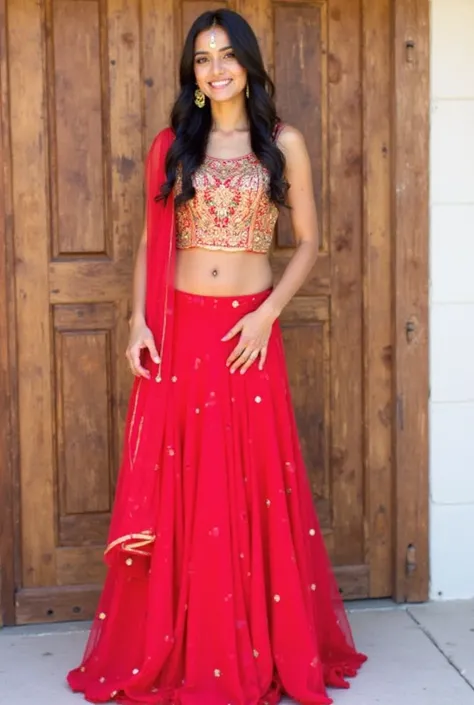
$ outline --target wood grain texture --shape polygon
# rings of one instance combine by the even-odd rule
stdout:
[[[0,309],[0,450],[5,450],[0,468],[1,509],[0,518],[1,610],[6,624],[92,618],[103,577],[100,555],[107,534],[131,379],[124,356],[127,341],[133,257],[143,222],[143,158],[154,135],[166,122],[176,88],[177,65],[183,33],[197,14],[222,3],[186,0],[57,0],[8,0],[8,22],[0,24],[0,156],[4,165],[0,178]],[[344,598],[394,595],[400,600],[422,599],[427,593],[427,168],[427,10],[425,0],[373,3],[368,0],[235,0],[226,5],[243,12],[262,41],[266,61],[276,81],[283,118],[303,131],[312,159],[321,230],[321,253],[312,274],[281,317],[298,428],[324,536]],[[284,224],[271,259],[277,282],[294,250]],[[96,79],[82,90],[82,77],[73,57],[90,44],[91,52],[85,60]],[[5,16],[5,0],[0,0],[0,22]],[[61,183],[71,166],[70,186]],[[83,477],[77,476],[83,463],[89,466]],[[415,327],[407,340],[406,321]]]
[[[111,184],[110,200],[112,205],[113,225],[114,260],[122,266],[132,267],[137,239],[142,231],[144,207],[143,194],[143,148],[142,125],[143,107],[141,82],[142,70],[142,27],[148,19],[141,14],[141,0],[111,0],[108,4],[107,26],[110,91],[110,106]],[[126,288],[126,295],[114,299],[117,310],[117,321],[115,329],[115,344],[111,366],[111,373],[114,379],[113,392],[115,399],[128,399],[132,381],[125,353],[129,336],[128,318],[132,286],[131,270],[130,276],[121,278],[119,283]],[[117,403],[113,408],[112,425],[114,432],[113,479],[114,483],[119,468],[126,414],[126,404]]]
[[[275,10],[273,0],[236,0],[233,9],[241,13],[250,24],[256,35],[260,46],[265,66],[270,75],[274,76],[275,57],[274,54],[274,14]]]
[[[31,589],[20,589],[16,596],[16,621],[17,625],[28,624],[44,624],[48,623],[90,620],[94,618],[101,589],[99,584],[85,584],[79,585],[35,588]]]
[[[57,363],[58,379],[56,395],[58,428],[58,462],[61,468],[60,481],[60,492],[61,502],[59,508],[61,514],[79,514],[83,512],[100,512],[109,511],[111,506],[111,493],[109,473],[111,466],[112,444],[110,423],[112,418],[110,391],[110,372],[111,340],[108,331],[87,332],[75,329],[55,335],[55,354]],[[88,384],[77,384],[78,373],[88,378]]]
[[[176,11],[176,0],[148,0],[142,3],[141,13],[142,41],[142,85],[143,94],[142,109],[144,158],[154,136],[168,124],[169,118],[177,87],[178,73],[178,66],[176,52],[177,36],[180,29]]]
[[[113,433],[112,421],[114,400],[111,392],[113,384],[111,361],[115,345],[114,332],[116,324],[116,308],[112,303],[75,304],[53,306],[53,319],[56,367],[55,393],[57,428],[57,465],[61,470],[58,477],[58,490],[60,526],[63,518],[67,516],[92,516],[97,512],[110,512],[113,495],[111,485],[114,472]],[[84,538],[79,526],[75,540],[84,546]],[[78,384],[78,374],[88,380],[86,384]]]
[[[400,0],[394,3],[393,40],[393,198],[393,265],[394,379],[393,392],[394,396],[393,453],[395,468],[393,504],[395,516],[394,531],[394,555],[395,577],[393,593],[397,601],[422,601],[428,598],[429,579],[428,508],[429,463],[428,416],[429,378],[428,353],[429,171],[429,0]]]
[[[391,594],[392,576],[392,470],[391,447],[392,417],[391,411],[392,389],[392,358],[391,285],[392,281],[391,260],[391,204],[390,200],[391,178],[391,71],[390,30],[391,0],[380,0],[376,3],[364,0],[362,11],[363,43],[363,167],[364,175],[363,198],[364,211],[363,232],[363,288],[364,348],[363,352],[364,374],[364,447],[365,501],[367,508],[367,561],[370,565],[370,595],[376,597]]]
[[[46,125],[46,97],[43,70],[44,25],[42,7],[34,0],[21,0],[8,3],[10,80],[15,89],[10,91],[11,111],[11,139],[13,162],[13,190],[15,254],[16,318],[18,337],[19,433],[21,453],[21,491],[22,585],[29,587],[55,584],[54,532],[55,510],[55,494],[51,373],[52,361],[48,292],[45,281],[50,253],[48,197],[48,143]]]
[[[15,367],[16,347],[16,331],[14,323],[14,279],[12,275],[14,270],[13,235],[12,230],[11,171],[10,126],[9,116],[10,112],[9,97],[6,15],[7,11],[6,0],[0,0],[0,626],[13,624],[15,619],[14,591],[16,581],[15,570],[18,566],[19,551],[17,518],[18,514],[18,467],[16,381]]]
[[[325,6],[295,7],[288,2],[286,5],[276,5],[274,23],[275,82],[277,87],[277,106],[279,114],[283,121],[288,120],[304,135],[308,152],[311,161],[314,192],[319,220],[320,242],[321,250],[327,241],[327,179],[328,175],[326,159],[327,155],[327,81],[322,79],[326,76],[327,64],[326,60],[327,24]],[[283,209],[278,220],[276,239],[278,247],[294,247],[294,242],[289,211]]]
[[[331,259],[332,266],[331,289],[331,450],[332,490],[335,551],[333,558],[336,565],[357,564],[365,561],[364,512],[364,480],[362,446],[362,270],[361,255],[362,203],[362,137],[360,1],[356,0],[349,3],[344,0],[331,0],[328,7],[329,25],[329,112]]]
[[[108,156],[102,129],[103,106],[107,97],[102,94],[103,58],[100,7],[99,3],[86,0],[55,0],[53,5],[48,3],[48,23],[51,28],[47,41],[50,59],[55,63],[49,75],[48,90],[50,99],[49,118],[50,134],[56,138],[50,140],[50,156],[55,166],[51,187],[53,226],[53,257],[68,256],[83,253],[107,253],[106,227],[104,204],[107,190],[103,166]],[[80,92],[81,100],[76,100],[80,75],[87,76],[87,80],[81,82]]]

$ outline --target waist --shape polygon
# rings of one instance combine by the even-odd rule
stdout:
[[[273,274],[268,257],[246,252],[216,252],[197,248],[189,250],[177,250],[175,285],[176,289],[206,296],[225,296],[248,295],[271,288],[273,281]]]

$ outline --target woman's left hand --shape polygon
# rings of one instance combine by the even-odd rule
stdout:
[[[240,373],[244,374],[260,355],[259,369],[262,370],[266,360],[268,348],[268,343],[275,318],[271,316],[268,312],[262,309],[259,309],[246,315],[222,338],[222,341],[229,341],[239,333],[241,333],[239,341],[227,360],[227,366],[231,368],[229,372],[233,373],[240,368]]]

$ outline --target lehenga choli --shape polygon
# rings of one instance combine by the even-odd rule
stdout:
[[[147,159],[147,280],[146,317],[162,356],[161,365],[145,359],[152,378],[136,378],[130,399],[122,461],[106,550],[107,575],[81,664],[67,675],[69,686],[91,702],[163,705],[275,705],[284,695],[304,705],[330,704],[326,686],[345,688],[367,657],[357,652],[317,520],[311,491],[298,439],[279,324],[274,323],[263,371],[254,363],[244,375],[230,373],[225,363],[237,340],[222,342],[222,338],[243,315],[256,309],[271,292],[229,297],[200,296],[174,289],[176,248],[201,247],[266,253],[269,249],[278,212],[268,196],[268,173],[253,154],[230,160],[207,157],[194,176],[195,198],[175,209],[173,199],[155,200],[165,177],[165,157],[174,135],[169,128],[156,137]]]

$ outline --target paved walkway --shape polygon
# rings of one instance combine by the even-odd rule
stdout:
[[[330,691],[336,705],[474,705],[474,601],[451,602],[399,607],[383,600],[348,604],[350,617],[358,647],[370,657],[348,691]],[[0,630],[0,705],[81,705],[83,696],[71,694],[64,684],[64,674],[79,662],[87,634],[87,624],[76,623],[39,627],[20,627]]]

